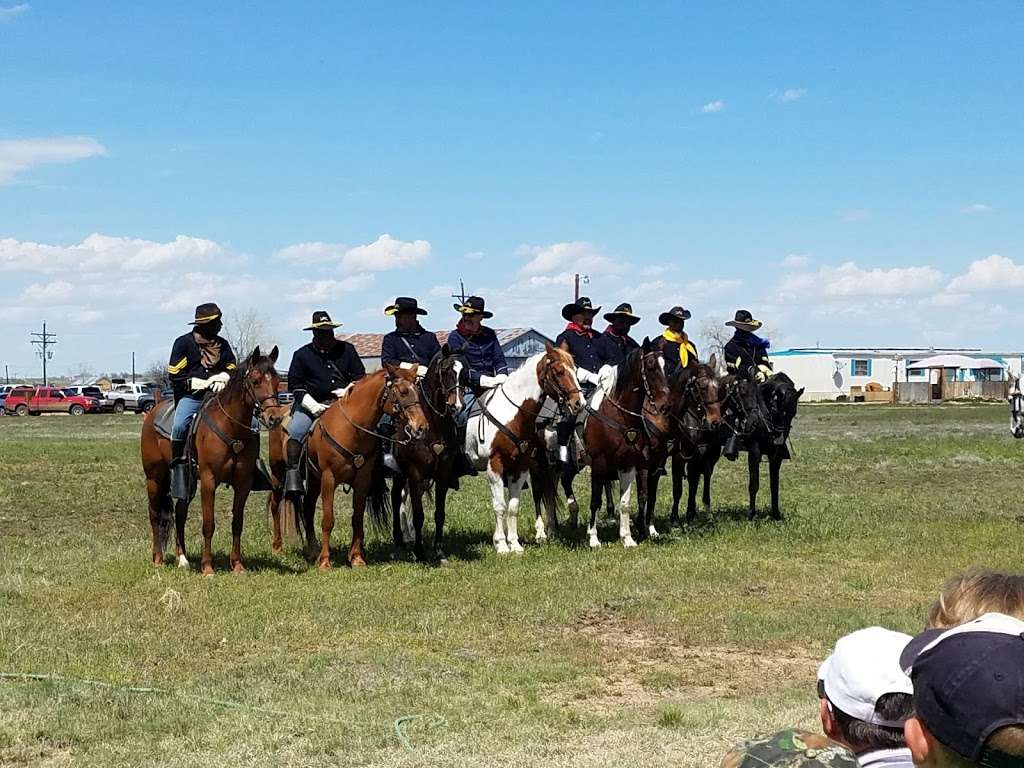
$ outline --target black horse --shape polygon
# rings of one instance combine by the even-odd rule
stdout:
[[[780,469],[783,461],[790,458],[788,443],[792,423],[796,415],[799,398],[805,392],[803,388],[797,389],[793,381],[784,373],[778,373],[756,388],[756,399],[743,398],[737,400],[738,404],[735,423],[736,433],[747,453],[748,472],[749,517],[753,520],[756,515],[756,499],[760,484],[760,464],[762,456],[768,458],[771,496],[770,518],[774,520],[781,520],[782,516],[779,507],[779,491]]]
[[[402,472],[394,477],[391,489],[391,501],[394,544],[399,547],[412,543],[414,555],[419,561],[424,559],[422,528],[424,522],[423,495],[430,483],[434,484],[434,521],[433,558],[444,561],[444,529],[446,513],[446,498],[449,490],[458,488],[456,466],[462,446],[456,418],[464,406],[463,394],[468,383],[468,366],[462,351],[451,351],[446,343],[430,363],[424,376],[417,383],[419,397],[430,428],[422,439],[396,446],[395,455]],[[406,486],[412,511],[411,542],[405,540],[402,521],[403,496]]]

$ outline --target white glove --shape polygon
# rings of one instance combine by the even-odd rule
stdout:
[[[596,373],[592,372],[587,369],[581,367],[577,369],[577,377],[580,383],[587,383],[596,385],[600,383],[600,379]]]
[[[604,365],[598,372],[598,381],[600,386],[606,393],[610,391],[616,379],[616,369],[610,365]]]
[[[192,377],[189,381],[189,387],[191,392],[198,392],[206,389],[211,386],[211,380],[197,377]]]
[[[349,391],[352,387],[354,382],[344,387],[332,390],[332,394],[339,399],[343,398]]]
[[[301,403],[302,407],[315,417],[321,415],[328,407],[315,400],[310,394],[306,393],[303,397]]]
[[[206,380],[211,391],[215,393],[215,394],[220,392],[224,389],[230,378],[230,375],[226,372],[221,372],[213,376]]]
[[[765,365],[758,365],[757,370],[755,375],[758,381],[763,383],[764,382],[773,375],[772,369]]]
[[[480,375],[480,386],[488,389],[497,387],[504,383],[508,377],[506,374],[499,374],[494,376]]]

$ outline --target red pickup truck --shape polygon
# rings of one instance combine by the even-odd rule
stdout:
[[[97,410],[97,399],[85,396],[65,394],[59,387],[17,387],[7,394],[4,406],[6,412],[21,416],[32,414],[60,412],[78,415]]]

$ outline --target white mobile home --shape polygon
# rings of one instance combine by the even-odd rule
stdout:
[[[977,360],[980,367],[971,369],[964,360],[961,366],[944,369],[941,375],[948,381],[968,382],[998,380],[1008,374],[1019,377],[1022,367],[1023,352],[996,352],[972,348],[963,349],[929,348],[791,348],[770,353],[774,369],[790,376],[798,387],[805,387],[805,400],[833,400],[851,396],[851,387],[863,389],[869,384],[877,384],[889,391],[896,382],[928,382],[933,369],[910,367],[917,363],[941,355],[955,355]],[[991,369],[992,360],[1001,365],[1004,369]]]

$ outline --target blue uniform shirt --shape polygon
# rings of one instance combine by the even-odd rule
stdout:
[[[477,334],[468,338],[464,336],[456,329],[449,334],[447,342],[451,351],[462,350],[469,368],[469,377],[471,385],[475,388],[480,388],[480,375],[493,376],[500,374],[508,374],[509,370],[499,341],[495,333],[492,329],[482,326]]]
[[[573,329],[567,328],[556,338],[556,345],[560,345],[562,341],[566,343],[573,357],[577,367],[584,368],[595,373],[602,367],[597,351],[598,334],[591,329],[588,333],[582,334]]]
[[[596,345],[597,355],[600,364],[616,366],[622,363],[631,350],[639,348],[639,344],[630,336],[621,337],[607,330],[599,338]]]
[[[310,343],[302,347],[294,353],[288,373],[288,386],[297,401],[301,401],[303,393],[308,393],[319,402],[325,402],[333,397],[332,391],[344,387],[365,375],[365,368],[355,349],[351,343],[337,339],[331,349],[325,352]]]
[[[426,366],[440,350],[440,345],[435,334],[418,326],[415,331],[408,333],[403,333],[396,330],[385,335],[382,342],[381,357],[382,364],[417,363]]]

